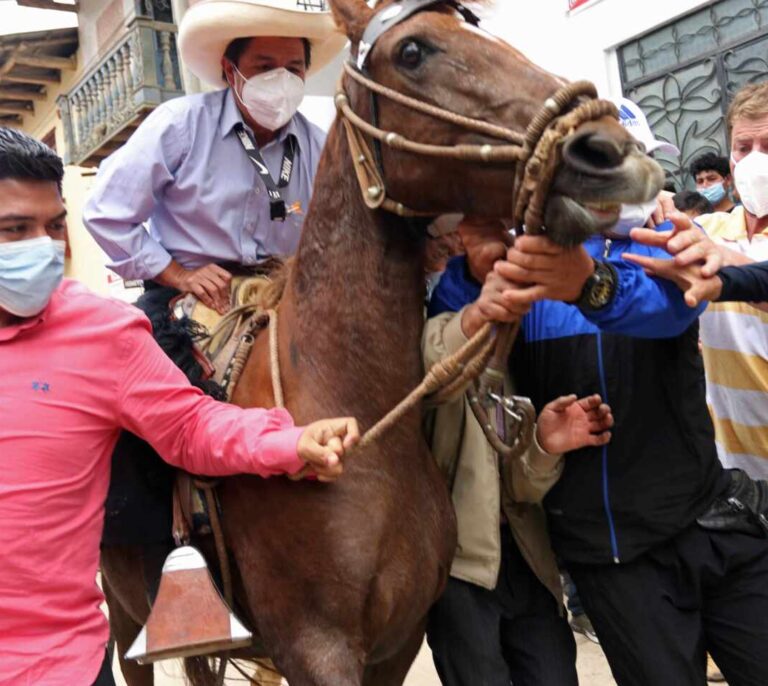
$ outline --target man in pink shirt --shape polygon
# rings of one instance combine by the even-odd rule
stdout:
[[[154,342],[148,320],[132,306],[96,296],[74,281],[62,280],[66,213],[61,197],[62,163],[52,150],[17,131],[0,127],[0,447],[0,686],[110,686],[114,683],[105,653],[109,627],[99,607],[104,598],[95,582],[112,452],[120,431],[126,429],[147,440],[166,461],[192,472],[212,476],[251,473],[265,477],[296,473],[308,464],[320,481],[330,481],[341,476],[343,452],[359,440],[357,424],[352,418],[331,419],[296,428],[286,410],[243,409],[218,402],[194,388]]]

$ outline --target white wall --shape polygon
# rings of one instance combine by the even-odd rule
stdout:
[[[571,80],[586,79],[593,81],[603,96],[620,95],[621,87],[615,49],[617,45],[668,22],[681,15],[707,4],[708,0],[596,0],[570,13],[567,0],[498,0],[491,8],[483,13],[489,20],[484,22],[484,26],[513,45],[541,67]]]

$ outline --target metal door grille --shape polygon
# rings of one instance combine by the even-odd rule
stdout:
[[[768,79],[768,0],[717,0],[700,9],[624,44],[617,50],[624,94],[640,105],[657,137],[674,143],[682,152],[678,160],[662,153],[656,156],[669,176],[675,179],[679,187],[694,187],[687,169],[692,159],[707,151],[728,155],[728,147],[724,116],[733,93],[743,85]]]

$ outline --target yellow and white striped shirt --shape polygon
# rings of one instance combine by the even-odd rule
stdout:
[[[739,467],[755,478],[768,478],[768,313],[757,309],[746,303],[711,303],[701,318],[701,335],[707,382],[707,400],[715,428],[718,453],[725,467]],[[717,213],[696,218],[713,240],[756,261],[768,261],[768,229],[748,240],[743,206],[738,207],[730,213]]]

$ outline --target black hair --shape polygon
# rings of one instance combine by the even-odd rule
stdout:
[[[16,129],[0,127],[0,179],[15,179],[39,181],[52,181],[57,183],[60,193],[64,171],[62,160],[51,148],[39,141]]]
[[[690,166],[690,173],[695,178],[700,172],[707,171],[715,171],[724,178],[728,177],[731,174],[729,161],[727,157],[718,155],[713,152],[708,152],[699,156],[693,160]]]
[[[225,50],[224,57],[237,66],[239,60],[252,38],[253,37],[242,37],[231,41]],[[305,65],[307,69],[311,66],[311,42],[306,38],[302,38],[304,49]]]
[[[667,176],[664,183],[663,190],[669,192],[673,193],[673,194],[678,192],[678,188],[676,182],[673,177]]]
[[[695,191],[689,190],[684,190],[673,195],[673,202],[675,206],[679,211],[684,212],[688,210],[695,210],[703,214],[710,214],[714,212],[714,208],[711,202],[701,194]]]

